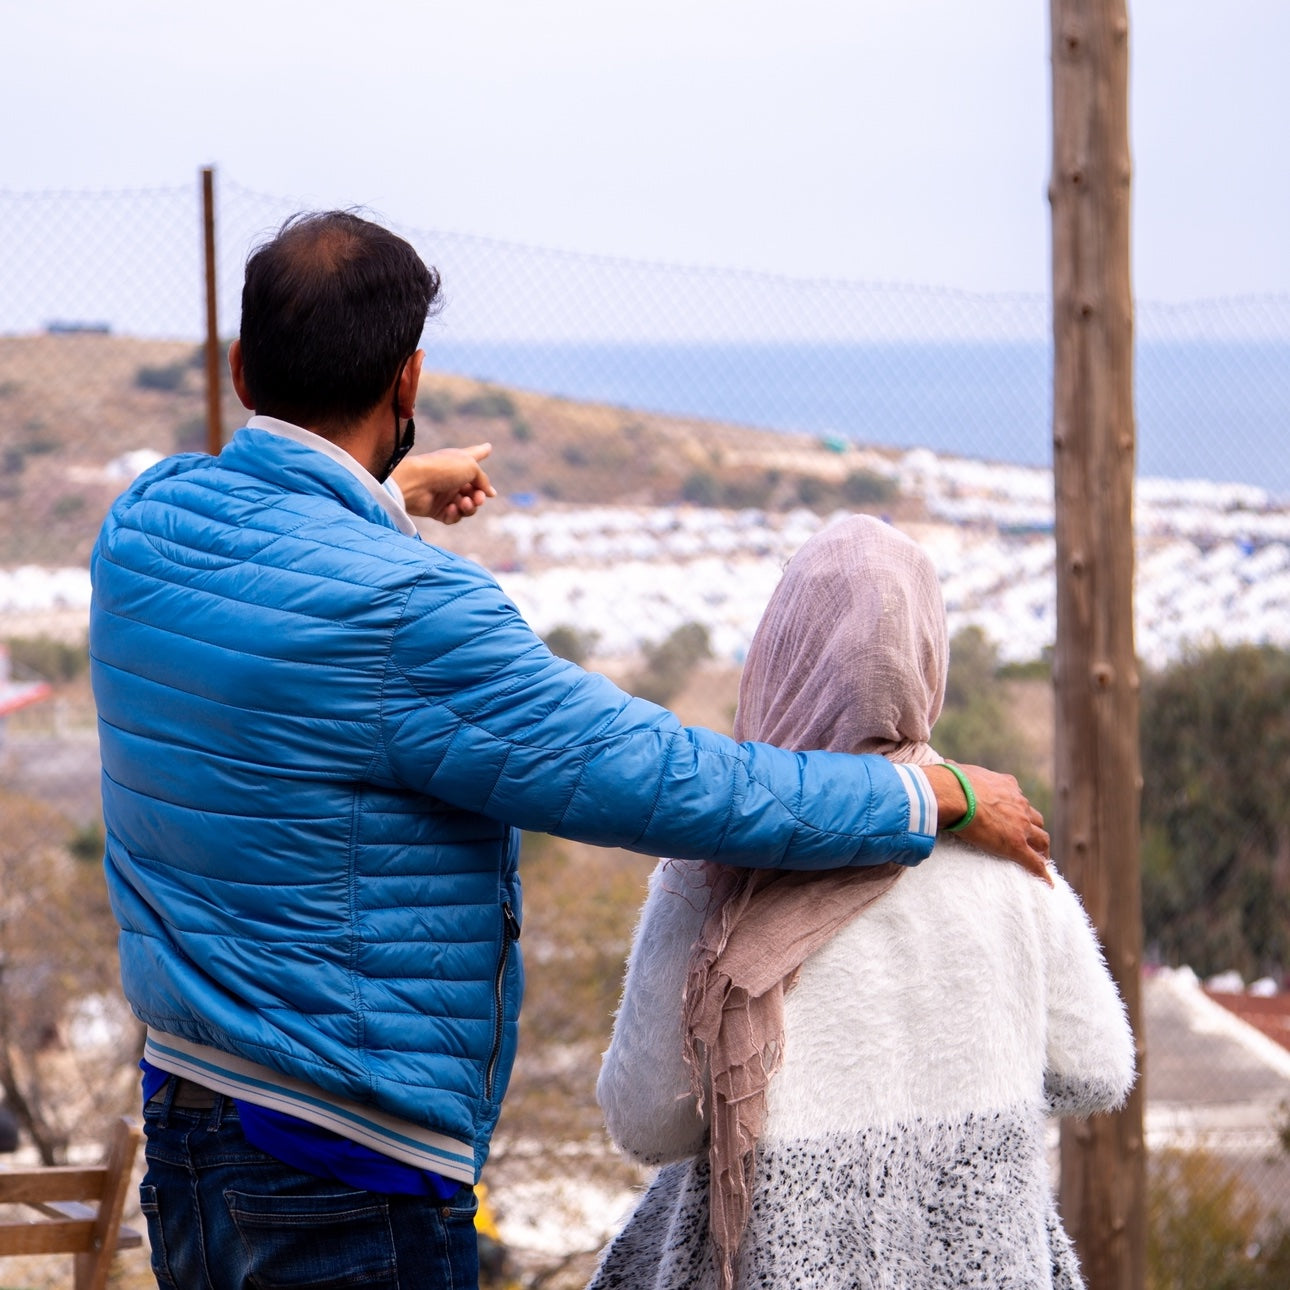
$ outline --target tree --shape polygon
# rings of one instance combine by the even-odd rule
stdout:
[[[1166,961],[1188,964],[1203,975],[1234,967],[1246,976],[1283,976],[1290,968],[1290,799],[1286,794],[1285,771],[1290,762],[1290,653],[1270,647],[1244,646],[1195,653],[1161,673],[1145,678],[1142,707],[1144,863],[1144,929],[1148,945]]]
[[[1006,687],[999,677],[998,651],[978,627],[967,627],[957,632],[951,643],[944,708],[933,733],[932,743],[944,757],[989,767],[1015,776],[1030,800],[1047,816],[1052,790],[1036,770],[1034,761],[1009,716]]]
[[[559,624],[543,637],[543,642],[553,654],[582,666],[586,664],[599,640],[600,632],[589,629],[583,629],[567,624]]]
[[[627,683],[626,688],[633,694],[662,705],[668,705],[681,690],[699,662],[712,654],[707,628],[697,622],[688,622],[675,629],[660,642],[644,646],[645,668]]]
[[[1270,1290],[1290,1284],[1290,1228],[1273,1212],[1265,1212],[1256,1193],[1205,1150],[1169,1148],[1152,1153],[1149,1171],[1147,1249],[1148,1265],[1147,1290]]]
[[[9,637],[6,641],[15,675],[22,679],[33,677],[52,683],[75,680],[88,669],[88,644],[83,640],[76,644],[71,644],[53,637],[44,635],[32,637]]]

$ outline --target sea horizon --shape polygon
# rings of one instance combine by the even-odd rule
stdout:
[[[944,454],[1036,467],[1051,467],[1051,346],[1043,341],[712,342],[464,341],[431,334],[426,337],[427,369],[566,398],[893,448],[925,448]],[[1139,341],[1136,349],[1135,402],[1138,476],[1249,484],[1266,490],[1274,500],[1290,499],[1290,456],[1283,439],[1290,422],[1290,342],[1284,341]]]

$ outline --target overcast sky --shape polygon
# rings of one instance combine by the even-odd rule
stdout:
[[[317,206],[364,205],[398,223],[591,253],[812,276],[940,285],[981,292],[1048,291],[1050,99],[1046,0],[664,0],[227,0],[204,7],[167,0],[0,0],[0,119],[5,120],[0,187],[15,190],[169,187],[189,183],[204,163],[243,187]],[[1136,283],[1140,298],[1161,302],[1290,290],[1290,172],[1281,149],[1290,110],[1290,5],[1284,0],[1130,0]]]

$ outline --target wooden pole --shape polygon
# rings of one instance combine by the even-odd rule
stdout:
[[[206,335],[205,354],[207,451],[216,456],[221,451],[223,435],[221,404],[221,393],[223,358],[218,332],[214,195],[214,171],[210,166],[201,169],[202,191],[206,320]]]
[[[1139,1081],[1123,1111],[1062,1124],[1059,1203],[1091,1290],[1141,1290],[1145,1283],[1145,1175],[1141,1023],[1141,968],[1139,688],[1133,629],[1135,427],[1133,409],[1133,312],[1130,267],[1131,164],[1128,131],[1128,23],[1126,0],[1051,0],[1053,101],[1052,244],[1054,360],[1054,467],[1057,559],[1056,780],[1053,827],[1054,854],[1081,896],[1100,935],[1138,1038]]]

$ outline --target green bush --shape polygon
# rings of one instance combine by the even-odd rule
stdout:
[[[850,472],[842,483],[841,490],[842,496],[847,503],[854,506],[877,505],[888,503],[896,497],[898,490],[895,481],[864,469]]]
[[[1265,1214],[1253,1193],[1206,1151],[1169,1149],[1151,1155],[1148,1176],[1147,1290],[1283,1290],[1290,1282],[1290,1228]]]
[[[454,409],[453,399],[448,391],[440,389],[423,389],[419,395],[416,406],[416,415],[427,419],[435,423],[442,423],[448,420]]]
[[[62,446],[60,439],[47,433],[46,423],[41,418],[30,418],[23,424],[21,436],[6,446],[0,459],[0,472],[17,475],[24,471],[29,457],[58,452]]]
[[[1290,968],[1290,881],[1284,864],[1290,839],[1290,799],[1285,790],[1285,771],[1290,762],[1290,652],[1268,647],[1244,646],[1200,652],[1144,679],[1141,705],[1144,935],[1148,945],[1167,962],[1189,964],[1201,976],[1232,968],[1248,979],[1265,975],[1278,977]]]
[[[1054,648],[1046,645],[1041,652],[1041,658],[1024,662],[1009,662],[1000,666],[997,673],[1000,678],[1007,680],[1025,680],[1052,681],[1053,672]]]
[[[465,417],[510,419],[516,416],[516,406],[510,394],[505,389],[487,388],[457,403],[457,411]]]
[[[180,389],[190,368],[190,363],[186,359],[163,365],[145,365],[140,367],[135,374],[135,385],[140,389],[162,392],[174,392]]]
[[[700,470],[690,474],[682,483],[681,494],[683,500],[697,506],[714,507],[720,504],[720,490],[716,479],[710,472]]]
[[[599,633],[593,630],[585,630],[561,623],[554,628],[542,639],[551,653],[580,665],[584,665],[599,639]]]
[[[677,628],[660,642],[644,647],[645,668],[633,678],[628,688],[632,693],[661,705],[667,705],[683,688],[699,662],[711,655],[710,639],[706,627],[690,621]]]
[[[12,637],[7,640],[12,668],[17,676],[33,676],[52,683],[74,680],[88,669],[88,648],[85,642],[75,645],[47,636],[31,637]]]
[[[959,631],[952,639],[944,705],[933,734],[934,747],[946,758],[984,766],[1015,776],[1029,799],[1047,817],[1051,808],[1051,789],[1035,771],[1033,759],[1010,718],[1007,691],[999,676],[998,651],[977,626]]]
[[[740,475],[725,482],[722,491],[723,504],[734,509],[763,508],[767,505],[780,479],[779,472],[774,469],[753,474]]]
[[[21,443],[22,450],[28,455],[38,455],[54,453],[60,450],[63,445],[59,439],[44,433],[45,429],[44,422],[35,421],[28,424],[28,435]]]
[[[67,844],[69,852],[78,860],[88,863],[98,864],[103,859],[105,847],[105,830],[101,821],[96,821],[75,830]]]
[[[774,469],[750,473],[745,472],[731,473],[721,478],[708,471],[700,469],[689,474],[681,485],[681,499],[697,506],[737,509],[760,508],[768,505],[782,477],[779,471]]]
[[[828,485],[815,475],[804,475],[799,478],[796,489],[798,501],[804,506],[810,508],[819,507],[824,503],[830,492]]]

